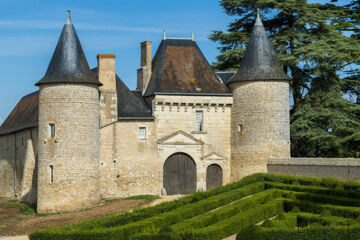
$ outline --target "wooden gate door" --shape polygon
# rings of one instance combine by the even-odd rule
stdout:
[[[163,176],[163,185],[168,195],[179,194],[185,194],[192,193],[196,191],[196,165],[192,158],[186,154],[182,153],[176,153],[172,155],[165,161],[163,171],[164,169]]]
[[[209,190],[222,186],[223,176],[222,170],[220,166],[216,164],[211,164],[213,165],[208,166],[206,176],[206,189]]]

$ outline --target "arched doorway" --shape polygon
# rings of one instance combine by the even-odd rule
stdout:
[[[192,193],[196,191],[196,165],[192,158],[188,155],[184,153],[176,153],[167,158],[164,164],[163,173],[163,185],[168,195],[181,194],[185,194]]]
[[[208,166],[206,174],[206,189],[209,190],[222,186],[223,176],[222,168],[218,165],[217,164],[213,164],[209,166]]]

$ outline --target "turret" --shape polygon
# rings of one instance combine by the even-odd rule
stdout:
[[[38,186],[37,207],[38,213],[49,212],[68,211],[88,207],[100,201],[99,176],[99,88],[101,84],[92,74],[71,20],[69,11],[68,16],[45,76],[35,85],[40,86],[39,101],[38,152]]]
[[[233,182],[247,175],[257,172],[266,172],[266,163],[270,157],[290,157],[290,132],[289,109],[289,77],[284,73],[268,38],[258,12],[257,18],[254,26],[243,58],[236,74],[227,83],[233,92],[232,121],[232,144],[231,177]]]

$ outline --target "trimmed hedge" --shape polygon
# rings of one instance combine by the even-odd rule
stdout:
[[[245,228],[260,221],[265,218],[269,218],[282,212],[283,210],[283,200],[277,199],[266,203],[257,208],[253,208],[245,213],[240,213],[230,218],[221,221],[217,223],[204,228],[198,229],[190,229],[186,231],[176,233],[176,231],[168,235],[172,237],[169,239],[196,240],[217,240],[232,235]],[[134,240],[141,240],[158,239],[162,239],[163,235],[161,234],[141,234],[133,236],[129,239]]]
[[[345,228],[354,230],[347,234],[352,235],[360,224],[356,219],[360,219],[360,190],[360,182],[344,182],[330,178],[321,179],[312,177],[280,176],[272,174],[254,174],[234,183],[209,191],[192,194],[171,202],[167,202],[156,206],[137,210],[129,213],[95,219],[69,226],[51,228],[29,234],[31,240],[109,240],[118,239],[147,240],[152,239],[159,240],[168,239],[172,240],[221,239],[238,232],[245,233],[253,231],[262,239],[262,232],[279,232],[275,239],[299,239],[293,237],[294,228],[308,226],[296,232],[303,232],[304,239],[321,239],[319,238],[309,238],[311,234],[327,226],[334,226],[344,232]],[[279,214],[277,219],[265,221],[261,227],[248,227],[254,224]],[[298,208],[298,213],[281,213],[292,211]],[[247,235],[249,239],[256,239],[251,235]],[[336,235],[336,229],[330,233]],[[315,215],[310,213],[322,214],[324,216]]]
[[[237,235],[237,240],[249,240],[247,239],[256,240],[356,240],[360,239],[360,226],[344,227],[321,227],[323,226],[310,227],[297,230],[290,229],[272,228],[263,228],[255,226],[251,226]]]
[[[179,232],[192,228],[191,229],[203,228],[221,221],[223,219],[227,219],[242,212],[248,211],[276,198],[282,197],[281,192],[275,189],[271,189],[257,194],[253,196],[243,199],[241,199],[234,203],[221,208],[215,211],[208,212],[191,219],[172,225],[172,230]]]
[[[328,204],[321,204],[308,201],[304,201],[294,200],[287,199],[284,203],[284,208],[286,212],[291,211],[294,207],[298,207],[302,212],[305,212],[319,214],[324,210],[329,210],[331,214],[331,215],[340,217],[347,218],[355,219],[360,216],[360,207],[355,207],[339,206]]]
[[[87,239],[90,233],[96,235],[98,239],[112,239],[113,233],[121,239],[128,239],[131,235],[144,232],[147,233],[152,233],[156,232],[156,229],[170,224],[174,224],[212,210],[249,195],[260,192],[264,189],[264,183],[254,183],[247,186],[207,198],[171,211],[135,222],[131,222],[125,225],[117,226],[115,224],[110,228],[99,227],[99,226],[108,224],[110,222],[93,221],[97,224],[91,229],[82,229],[77,225],[48,229],[49,230],[38,231],[30,234],[30,239]],[[62,236],[60,236],[62,232],[67,233]],[[56,235],[56,238],[49,238]],[[106,236],[106,238],[101,238],[101,236]]]

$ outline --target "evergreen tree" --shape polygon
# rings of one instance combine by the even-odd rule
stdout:
[[[350,101],[351,97],[359,93],[359,80],[360,48],[358,31],[358,2],[354,1],[345,6],[338,6],[331,4],[308,3],[304,0],[221,0],[220,4],[228,15],[236,17],[234,21],[228,25],[227,32],[219,31],[213,31],[210,39],[221,44],[220,48],[221,53],[217,58],[218,62],[213,64],[216,70],[237,70],[255,20],[257,6],[261,8],[263,22],[266,29],[285,71],[292,79],[291,87],[294,103],[291,113],[291,130],[292,156],[329,157],[355,156],[360,150],[360,106]]]

